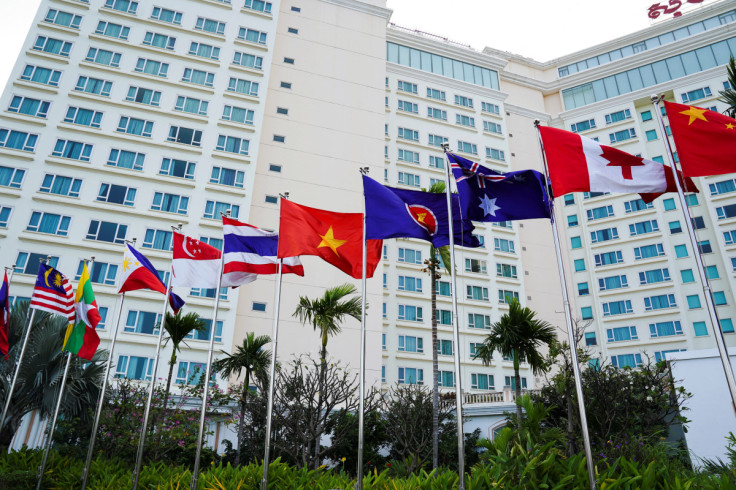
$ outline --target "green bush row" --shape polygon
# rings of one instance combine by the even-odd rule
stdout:
[[[560,489],[587,488],[588,480],[585,459],[580,454],[567,458],[549,445],[540,445],[528,450],[518,445],[507,454],[491,457],[471,468],[466,478],[466,489],[473,490],[496,488],[511,489]],[[633,462],[622,457],[610,463],[598,463],[597,468],[597,480],[599,489],[736,489],[736,473],[732,468],[719,474],[698,473],[660,459],[647,462]],[[288,489],[352,489],[356,481],[336,468],[330,469],[325,467],[315,470],[293,467],[275,460],[270,467],[269,488],[281,490]],[[430,474],[421,469],[417,474],[398,478],[395,469],[388,465],[381,473],[376,470],[364,477],[364,488],[394,490],[449,489],[458,488],[458,474],[444,469]],[[257,464],[251,464],[236,468],[228,465],[210,465],[201,471],[198,488],[209,490],[242,490],[259,488],[263,467]],[[23,450],[0,455],[0,489],[18,490],[35,487],[37,470],[42,454],[33,450]],[[191,471],[185,466],[168,466],[160,462],[144,466],[139,481],[140,489],[175,490],[190,489]],[[89,490],[95,490],[128,488],[131,483],[131,467],[121,461],[97,459],[92,463],[88,485]],[[74,458],[51,453],[44,478],[44,489],[70,489],[79,487],[83,462]]]

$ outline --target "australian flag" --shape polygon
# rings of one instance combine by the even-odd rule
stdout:
[[[428,241],[438,248],[449,244],[449,222],[446,195],[441,194],[387,187],[366,176],[363,176],[366,216],[366,239],[416,238]],[[468,247],[480,247],[480,242],[472,233],[474,226],[468,219],[464,219],[460,211],[460,202],[457,196],[452,195],[454,239],[456,245]]]
[[[534,170],[524,170],[505,173],[499,173],[451,153],[447,153],[457,185],[463,216],[473,221],[486,222],[496,222],[540,218],[551,218],[551,204],[544,175]]]

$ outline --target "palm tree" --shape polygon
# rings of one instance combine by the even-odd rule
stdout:
[[[242,345],[238,346],[233,354],[222,351],[225,357],[216,361],[213,366],[215,370],[225,377],[235,376],[239,377],[243,369],[245,369],[245,380],[242,386],[240,401],[240,416],[237,435],[238,439],[235,462],[235,466],[239,466],[240,462],[245,413],[247,405],[247,395],[249,391],[251,373],[258,377],[265,377],[271,361],[272,352],[263,350],[264,346],[271,342],[271,338],[265,335],[256,337],[253,332],[249,332],[244,339]]]
[[[320,387],[317,405],[317,410],[322,411],[322,397],[325,374],[327,365],[327,345],[329,337],[338,334],[341,330],[340,323],[347,317],[352,317],[360,321],[361,313],[361,298],[355,297],[344,300],[347,296],[357,293],[356,287],[351,284],[344,284],[326,290],[323,297],[312,300],[304,296],[300,296],[298,305],[293,315],[299,319],[303,324],[310,323],[315,330],[319,330],[321,336],[320,367]],[[321,424],[317,427],[315,439],[315,450],[314,467],[320,466],[317,456],[319,453],[322,428]]]
[[[432,339],[433,378],[433,414],[432,421],[433,427],[432,431],[433,441],[433,469],[438,467],[439,451],[439,419],[438,415],[439,407],[439,390],[438,343],[437,302],[436,304],[437,286],[436,281],[440,279],[441,275],[439,271],[441,257],[446,269],[449,271],[447,264],[449,264],[449,247],[447,246],[438,249],[433,246],[430,246],[429,258],[424,261],[426,267],[422,269],[422,272],[428,272],[430,277],[431,285],[431,305]],[[445,182],[434,182],[427,192],[434,193],[445,193]]]
[[[357,293],[356,287],[351,284],[345,284],[326,290],[323,297],[313,300],[306,297],[300,296],[298,305],[293,315],[303,323],[310,323],[315,330],[319,330],[321,337],[321,347],[320,356],[323,372],[326,365],[328,338],[341,332],[340,324],[345,317],[352,317],[360,321],[361,315],[361,298],[356,296],[343,301],[346,296]]]
[[[731,57],[727,66],[728,81],[730,88],[719,92],[721,96],[719,100],[725,103],[729,106],[724,112],[724,114],[732,118],[736,118],[736,63],[733,57]]]
[[[53,413],[58,397],[58,390],[66,361],[66,353],[62,348],[67,323],[65,318],[38,311],[35,316],[28,343],[4,426],[0,428],[0,447],[8,447],[24,415],[38,409],[42,418],[48,417]],[[79,417],[83,423],[90,422],[90,416],[100,394],[100,389],[108,354],[106,350],[98,349],[91,362],[73,355],[61,408],[62,417],[69,419]],[[5,401],[21,347],[22,333],[26,326],[29,310],[27,300],[15,304],[9,319],[9,353],[7,357],[0,357],[0,400]]]
[[[512,358],[513,362],[515,386],[515,394],[517,401],[521,396],[521,381],[519,371],[519,364],[521,359],[525,359],[535,376],[546,372],[547,366],[539,349],[542,345],[548,345],[556,340],[556,333],[554,328],[549,322],[535,318],[536,313],[527,307],[521,307],[518,298],[512,298],[509,302],[509,311],[498,321],[491,325],[491,332],[477,349],[474,359],[481,359],[486,366],[492,362],[494,352],[498,351],[503,355]],[[522,406],[517,403],[516,411],[519,427],[522,422]]]
[[[182,315],[180,310],[175,316],[167,312],[166,317],[165,328],[173,347],[169,363],[169,370],[166,387],[163,406],[164,410],[168,405],[168,401],[170,393],[170,387],[173,375],[173,371],[177,361],[177,353],[180,352],[181,345],[189,334],[193,332],[203,332],[207,330],[207,326],[197,313],[192,312]],[[214,327],[211,333],[214,336]]]

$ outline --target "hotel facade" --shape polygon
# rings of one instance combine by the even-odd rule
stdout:
[[[425,189],[446,177],[442,142],[465,157],[499,171],[543,168],[534,121],[573,131],[634,154],[667,162],[650,95],[664,93],[669,100],[724,110],[717,98],[726,81],[725,63],[736,54],[736,12],[728,2],[712,2],[676,19],[658,22],[648,29],[544,63],[490,48],[479,51],[430,34],[393,26],[384,1],[322,0],[162,0],[151,3],[122,0],[43,0],[0,101],[0,245],[6,266],[15,265],[10,289],[14,299],[30,297],[40,257],[73,279],[80,277],[82,259],[95,257],[91,275],[103,319],[98,332],[107,347],[120,317],[119,335],[113,359],[115,376],[141,380],[166,377],[165,362],[153,374],[153,358],[162,297],[150,291],[116,295],[124,239],[133,239],[166,279],[170,264],[171,226],[183,225],[182,232],[221,248],[220,212],[267,229],[278,230],[279,193],[305,205],[338,211],[362,212],[361,166],[378,182],[407,189]],[[585,327],[584,340],[601,361],[624,367],[666,357],[666,352],[714,347],[714,340],[677,196],[667,195],[646,206],[636,195],[580,194],[556,198],[556,215],[574,317]],[[438,285],[440,385],[443,392],[457,389],[452,354],[460,349],[464,393],[501,392],[513,384],[512,361],[497,354],[490,367],[472,359],[475,347],[508,309],[507,297],[517,297],[566,336],[559,273],[548,220],[476,225],[482,248],[457,250],[459,346],[452,341],[449,275],[444,271]],[[423,270],[430,244],[412,239],[386,240],[382,263],[368,285],[367,383],[385,388],[398,383],[432,383],[430,278]],[[187,341],[174,372],[176,383],[193,382],[193,372],[206,361],[209,336],[215,334],[215,350],[229,352],[251,331],[270,336],[274,317],[275,278],[265,277],[241,288],[222,291],[217,324],[212,328],[214,290],[196,289],[176,291],[211,325],[209,331]],[[733,333],[736,256],[736,183],[731,175],[695,179],[701,193],[687,197],[724,331]],[[280,361],[319,350],[319,336],[292,316],[299,296],[319,297],[327,287],[355,281],[315,257],[304,257],[305,277],[284,276],[278,354]],[[330,356],[358,370],[360,323],[349,320],[327,346]],[[521,363],[522,388],[536,389],[544,382]]]

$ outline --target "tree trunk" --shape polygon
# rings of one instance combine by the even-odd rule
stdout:
[[[521,427],[522,421],[522,409],[519,400],[521,396],[521,381],[519,369],[519,354],[515,349],[512,353],[513,357],[513,363],[515,383],[516,410],[518,426]]]
[[[438,468],[438,438],[439,434],[438,422],[439,400],[439,382],[438,377],[439,373],[438,364],[438,335],[436,291],[436,259],[431,256],[429,266],[431,285],[431,304],[432,326],[432,350],[433,372],[433,392],[432,407],[433,411],[432,418],[432,469]]]
[[[322,425],[321,420],[322,404],[326,370],[327,364],[326,359],[327,351],[326,347],[328,338],[325,330],[322,335],[321,361],[320,374],[320,384],[316,417],[317,415],[317,424],[314,445],[315,443],[313,462],[313,469],[317,469],[319,466],[319,453],[321,446]]]
[[[176,347],[175,345],[169,363],[169,370],[166,387],[164,400],[163,407],[164,411],[167,407],[169,398],[171,382],[173,375],[173,370],[176,363],[177,358],[176,353]]]
[[[240,419],[238,424],[237,443],[237,447],[235,461],[235,465],[237,468],[240,464],[242,442],[244,426],[244,420],[246,408],[247,396],[249,388],[250,369],[246,368],[246,373],[245,382],[241,396],[241,402]]]

